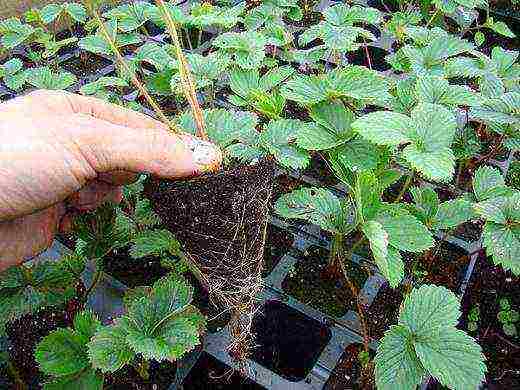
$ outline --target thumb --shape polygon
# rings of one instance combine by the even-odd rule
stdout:
[[[188,177],[211,171],[215,171],[219,168],[222,161],[222,153],[216,145],[187,134],[174,134],[162,128],[136,128],[117,125],[106,121],[81,114],[76,114],[76,119],[79,123],[80,128],[85,129],[79,139],[75,141],[90,165],[98,173],[119,170],[135,172],[147,172],[163,178],[173,178]]]

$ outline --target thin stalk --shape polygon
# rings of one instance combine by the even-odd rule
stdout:
[[[184,32],[188,46],[190,50],[193,50],[193,46],[189,32],[190,31],[186,28],[182,28],[183,33]]]
[[[398,195],[394,201],[394,203],[396,203],[400,202],[400,201],[410,186],[411,185],[414,174],[413,171],[412,173],[408,175],[406,180]]]
[[[438,7],[432,16],[427,23],[426,25],[427,29],[438,15],[440,11],[440,10]]]
[[[203,31],[201,27],[199,30],[198,36],[197,47],[198,48],[201,44]]]
[[[91,0],[88,0],[86,4],[92,14],[97,22],[100,30],[104,38],[109,44],[112,50],[115,54],[118,62],[126,73],[130,76],[133,84],[139,91],[142,96],[143,96],[154,111],[159,119],[168,126],[169,130],[175,133],[181,133],[181,130],[167,117],[159,106],[151,96],[132,70],[130,69],[118,48],[114,40],[110,35],[97,10]]]
[[[161,11],[162,15],[172,39],[175,47],[176,53],[179,63],[179,73],[184,94],[190,105],[197,128],[197,136],[206,140],[208,139],[205,129],[205,123],[201,108],[197,100],[195,84],[181,46],[181,42],[177,30],[175,23],[167,10],[163,0],[156,0],[157,5]]]
[[[84,301],[86,302],[91,292],[96,288],[100,281],[103,273],[103,271],[99,269],[100,268],[96,266],[96,271],[93,278],[91,285],[89,287],[85,292],[83,296]]]
[[[364,41],[364,48],[367,61],[368,68],[372,70],[372,63],[370,54],[365,39],[363,39]]]
[[[364,310],[361,303],[359,299],[359,289],[357,288],[349,277],[345,262],[340,259],[339,261],[341,270],[344,278],[354,298],[355,298],[363,335],[363,343],[364,351],[368,354],[370,351],[369,345],[370,339],[366,318],[364,314]],[[355,250],[366,240],[364,236],[357,240],[347,254],[346,258],[348,261],[352,261],[352,256]]]
[[[150,35],[145,25],[142,25],[140,28],[142,34],[144,34],[146,36],[150,36]]]

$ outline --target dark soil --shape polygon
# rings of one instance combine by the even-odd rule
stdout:
[[[285,113],[285,117],[287,118],[294,119],[298,119],[304,121],[308,121],[310,117],[306,109],[300,106],[296,103],[290,100],[287,100],[284,111]]]
[[[358,343],[350,344],[345,350],[331,374],[331,375],[322,390],[370,390],[375,388],[372,383],[360,383],[362,367],[358,357],[359,353],[363,350],[363,345]]]
[[[509,168],[506,179],[506,184],[518,190],[520,190],[520,161],[512,161]]]
[[[356,51],[351,53],[347,53],[348,62],[351,64],[364,66],[378,71],[386,71],[392,68],[386,61],[385,58],[389,52],[381,48],[372,46],[367,46],[367,48],[361,48]],[[370,63],[367,61],[370,57]],[[367,50],[368,52],[368,58],[367,56]]]
[[[148,257],[140,259],[132,259],[128,253],[128,248],[114,249],[109,255],[104,258],[104,271],[131,288],[139,286],[149,286],[162,277],[168,274],[169,270],[161,266],[160,259],[152,257]]]
[[[417,274],[415,278],[422,278],[423,283],[440,285],[445,287],[458,294],[460,285],[466,272],[467,266],[470,260],[468,256],[467,252],[457,246],[444,241],[438,241],[434,248],[430,250],[423,255],[416,255],[404,254],[406,266],[408,270],[408,274],[412,274],[413,259],[419,256],[419,262],[416,270]]]
[[[68,327],[72,325],[73,319],[76,314],[82,308],[77,300],[73,299],[67,304],[65,309],[51,308],[44,309],[35,314],[26,315],[7,325],[6,331],[10,344],[8,351],[12,364],[16,367],[21,379],[32,388],[39,388],[38,384],[43,377],[33,356],[34,350],[38,343],[51,332],[59,328]]]
[[[143,379],[134,367],[127,366],[113,374],[105,377],[104,388],[111,390],[167,390],[175,379],[177,367],[175,363],[165,362],[159,363],[151,360],[149,371],[149,379]]]
[[[260,390],[266,390],[265,388],[248,379],[243,377],[233,369],[204,351],[199,359],[184,381],[182,386],[183,390]]]
[[[520,389],[520,337],[512,337],[505,334],[500,323],[496,317],[499,310],[499,300],[506,297],[514,310],[520,311],[520,278],[514,276],[508,271],[504,271],[502,267],[493,265],[490,259],[480,256],[463,303],[463,327],[466,328],[467,315],[472,307],[476,305],[480,306],[480,319],[476,337],[482,348],[487,361],[488,372],[486,376],[489,389]]]
[[[330,328],[279,301],[269,301],[255,317],[253,321],[253,331],[256,335],[255,341],[257,345],[253,352],[252,359],[286,379],[293,382],[302,381],[310,372],[331,338]]]
[[[267,277],[276,266],[284,255],[290,251],[294,240],[294,235],[286,230],[271,224],[268,224],[267,229],[267,235],[264,252],[264,263],[262,273],[262,277]]]
[[[454,236],[462,239],[468,242],[475,242],[479,240],[481,235],[483,222],[479,221],[468,221],[458,226],[454,233]]]
[[[384,191],[382,197],[383,201],[388,202],[393,202],[398,196],[400,192],[406,181],[407,177],[406,175],[403,175],[394,183]],[[408,203],[412,203],[412,198],[408,189],[402,197],[401,201]],[[410,185],[409,189],[414,186],[419,185],[419,179],[415,177]]]
[[[303,303],[307,304],[333,317],[340,317],[346,314],[349,310],[354,308],[356,304],[356,298],[351,295],[350,290],[345,282],[341,280],[334,280],[327,276],[328,256],[328,250],[317,246],[310,246],[296,264],[294,271],[287,276],[282,284],[283,290]],[[350,272],[349,276],[357,288],[362,288],[368,277],[367,273],[357,264],[350,262],[349,265]]]
[[[371,338],[378,339],[382,338],[385,332],[389,329],[390,325],[396,324],[398,319],[399,307],[404,297],[402,293],[397,289],[392,289],[386,282],[379,290],[374,300],[364,315],[368,318],[367,324]]]
[[[60,67],[69,72],[74,74],[79,78],[87,77],[93,75],[100,70],[107,66],[113,63],[107,59],[89,52],[81,51],[79,56],[75,56],[61,63]]]
[[[266,161],[250,166],[240,166],[213,174],[208,174],[201,177],[183,181],[174,181],[151,179],[145,186],[145,193],[166,227],[172,232],[184,246],[185,251],[205,273],[226,279],[232,283],[247,283],[248,278],[261,272],[261,264],[259,260],[263,254],[264,236],[267,221],[274,178],[274,168],[271,162]]]
[[[324,157],[324,156],[319,153],[314,153],[309,166],[303,173],[312,177],[318,180],[322,183],[327,186],[331,186],[338,185],[339,181],[332,171]]]

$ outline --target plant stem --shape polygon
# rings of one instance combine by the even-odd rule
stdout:
[[[199,31],[198,35],[197,48],[201,45],[202,36],[203,32],[202,28],[200,28]]]
[[[363,335],[363,342],[364,350],[367,354],[371,351],[369,347],[370,339],[369,332],[363,307],[359,299],[359,290],[349,278],[345,262],[340,259],[340,267],[344,278],[354,298],[355,298]],[[348,253],[346,257],[346,261],[352,261],[352,255],[354,251],[365,239],[365,237],[361,237],[352,247]]]
[[[131,77],[132,82],[134,85],[144,97],[162,122],[168,125],[168,128],[174,133],[181,133],[181,131],[173,122],[169,120],[159,106],[151,96],[132,70],[130,69],[118,48],[114,40],[110,35],[98,12],[92,2],[91,0],[87,1],[87,5],[98,24],[100,31],[116,56],[117,60],[123,68],[126,73]]]
[[[176,53],[179,64],[179,70],[183,91],[187,100],[190,105],[195,122],[197,126],[197,133],[196,135],[203,139],[208,140],[208,137],[205,130],[205,123],[203,114],[197,99],[195,85],[183,51],[175,23],[167,9],[163,0],[156,0],[157,5],[161,11],[162,15],[175,46]]]
[[[393,203],[397,203],[400,202],[405,193],[411,185],[414,174],[413,171],[411,174],[407,175],[407,178],[401,190],[396,198]]]
[[[96,288],[100,281],[103,273],[103,271],[99,269],[100,268],[96,266],[96,271],[93,278],[91,285],[89,287],[85,292],[83,296],[83,300],[86,302],[91,292]]]
[[[436,10],[428,22],[427,21],[426,27],[428,28],[434,20],[438,15],[440,11],[440,10],[438,7]]]

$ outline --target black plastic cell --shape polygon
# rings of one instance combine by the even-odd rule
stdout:
[[[330,329],[314,319],[310,318],[281,302],[272,300],[266,303],[262,310],[258,312],[253,322],[253,331],[256,336],[255,342],[257,346],[253,352],[253,360],[284,378],[293,382],[301,381],[308,375],[331,338]]]
[[[237,371],[233,372],[231,368],[225,364],[206,352],[203,352],[197,362],[184,381],[182,387],[183,390],[224,390],[230,389],[245,390],[268,390],[258,384],[246,378],[243,378]]]

